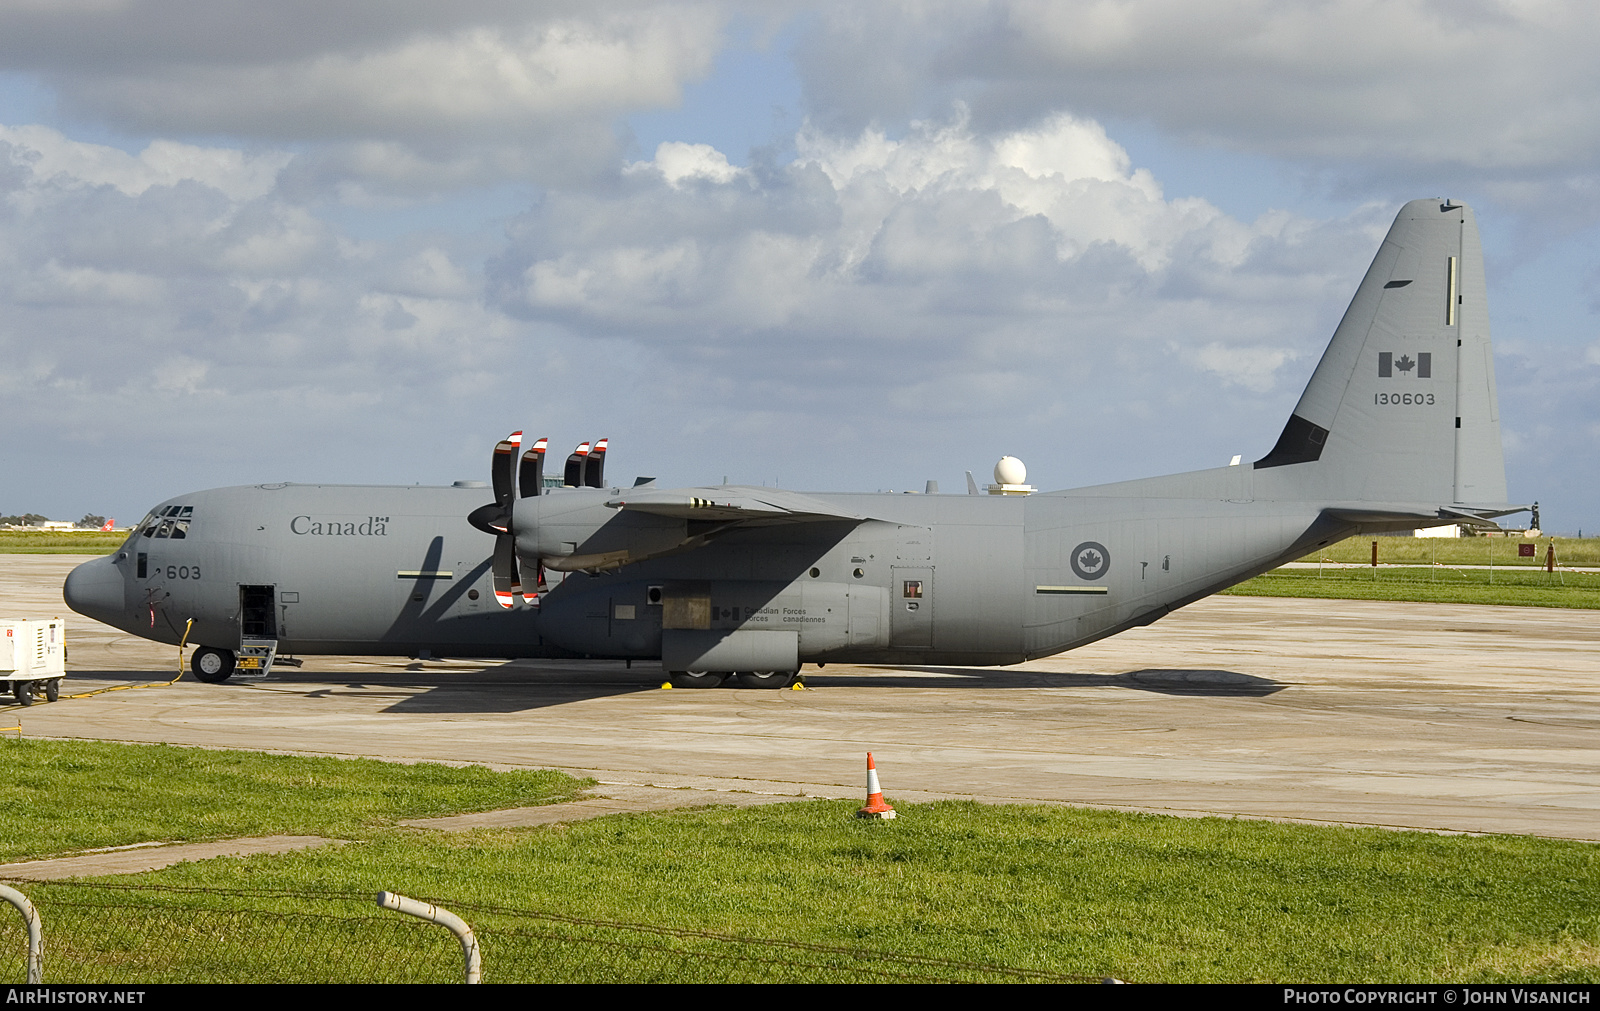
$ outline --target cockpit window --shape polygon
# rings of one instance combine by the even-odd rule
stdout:
[[[151,512],[141,524],[139,528],[142,535],[147,538],[160,539],[186,539],[193,512],[192,505],[173,505],[159,508]]]

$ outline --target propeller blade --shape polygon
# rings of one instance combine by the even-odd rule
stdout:
[[[519,471],[519,495],[524,498],[535,497],[542,494],[544,461],[548,439],[540,438],[533,446],[523,454]]]
[[[499,443],[495,447],[491,462],[491,474],[496,503],[508,511],[513,498],[512,471],[514,458],[521,441],[522,431],[518,430]]]
[[[533,607],[538,607],[540,602],[540,595],[546,592],[546,583],[544,575],[544,568],[542,564],[537,564],[534,586],[524,590],[523,594],[525,603]]]
[[[516,595],[520,593],[521,589],[518,577],[515,550],[515,538],[508,534],[500,534],[496,539],[492,563],[492,572],[494,591],[497,602],[503,607],[508,608],[513,606]]]
[[[585,468],[585,484],[590,487],[599,488],[604,487],[603,471],[608,439],[602,438],[596,442],[588,456]]]
[[[584,487],[585,463],[590,452],[590,443],[583,441],[566,460],[565,471],[563,481],[565,487]]]

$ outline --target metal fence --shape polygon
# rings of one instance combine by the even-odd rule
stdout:
[[[460,982],[463,978],[463,948],[449,930],[378,908],[371,893],[279,891],[52,882],[23,885],[43,920],[45,983],[272,982],[297,983],[366,982]],[[587,918],[542,911],[428,898],[466,920],[478,937],[484,982],[839,982],[889,980],[925,982],[1102,982],[1100,978],[960,960]],[[13,916],[0,926],[0,979],[22,981],[26,973],[26,942],[20,919]]]

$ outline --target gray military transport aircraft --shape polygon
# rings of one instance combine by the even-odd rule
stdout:
[[[517,435],[497,445],[492,458],[492,503],[480,482],[424,488],[269,484],[187,493],[157,506],[116,554],[79,565],[64,583],[66,601],[82,614],[151,640],[175,644],[189,627],[193,671],[202,681],[224,681],[241,665],[259,669],[277,654],[407,655],[417,657],[658,659],[682,686],[789,684],[804,663],[1003,665],[1056,654],[1159,619],[1174,610],[1346,536],[1455,523],[1493,528],[1492,518],[1523,510],[1507,503],[1479,232],[1470,209],[1429,198],[1403,206],[1275,445],[1255,463],[1071,490],[1023,495],[811,494],[738,486],[662,489],[646,478],[631,487],[606,485],[603,442],[571,455],[559,487],[543,478],[545,439],[523,451]]]

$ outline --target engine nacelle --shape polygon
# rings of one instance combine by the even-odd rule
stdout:
[[[555,571],[605,571],[671,551],[689,542],[686,520],[612,508],[605,504],[611,493],[603,489],[553,489],[537,497],[517,501],[513,518],[517,553],[527,563],[537,562]]]

